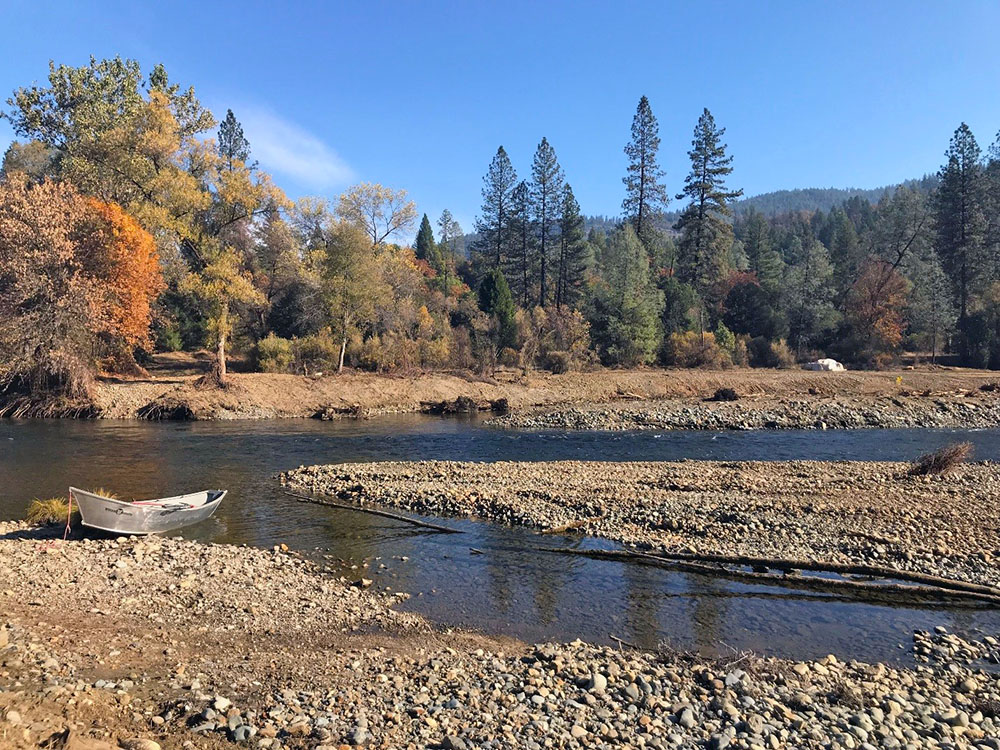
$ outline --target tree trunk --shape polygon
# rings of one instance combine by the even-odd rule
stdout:
[[[347,338],[346,336],[342,338],[342,342],[340,350],[338,366],[338,374],[342,373],[343,370],[345,354],[347,342]]]
[[[226,384],[226,379],[227,375],[225,349],[228,323],[228,304],[223,307],[220,317],[217,352],[216,373],[216,378],[219,384],[223,386]]]

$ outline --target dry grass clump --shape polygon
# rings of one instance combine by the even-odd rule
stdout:
[[[33,499],[26,510],[25,519],[28,523],[38,525],[65,524],[69,511],[67,498],[54,497],[47,499]],[[74,504],[72,521],[73,523],[78,515],[78,511]]]
[[[913,463],[909,473],[916,476],[933,475],[941,475],[949,473],[973,454],[973,445],[968,442],[950,444],[930,453],[923,455]]]
[[[96,489],[88,490],[91,493],[108,499],[119,500],[116,494],[101,487]]]

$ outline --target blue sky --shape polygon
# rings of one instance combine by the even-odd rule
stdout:
[[[996,50],[1000,3],[990,1],[686,2],[337,2],[12,2],[0,0],[3,49],[0,59],[0,94],[45,78],[48,60],[82,65],[90,55],[134,57],[147,68],[162,61],[175,81],[192,85],[218,118],[230,106],[244,124],[256,157],[291,195],[335,195],[352,182],[367,180],[404,188],[433,219],[448,206],[468,231],[478,209],[482,176],[499,143],[505,146],[521,176],[527,176],[534,148],[543,135],[553,144],[585,213],[616,215],[620,211],[625,144],[638,98],[647,94],[660,124],[661,156],[671,194],[682,186],[692,127],[706,105],[725,128],[735,163],[732,185],[752,194],[793,187],[874,187],[936,170],[953,129],[965,119],[985,149],[1000,129],[1000,54]],[[14,136],[6,121],[0,123],[0,149]]]

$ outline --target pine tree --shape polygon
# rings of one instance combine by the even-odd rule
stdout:
[[[624,150],[629,162],[626,176],[622,179],[626,189],[626,196],[622,205],[627,220],[631,222],[641,242],[648,246],[650,231],[657,216],[669,202],[669,195],[661,181],[665,173],[658,164],[657,155],[660,143],[657,120],[653,114],[646,96],[642,96],[637,107],[631,130],[632,137]]]
[[[857,232],[851,220],[845,212],[838,207],[833,209],[828,216],[828,222],[829,228],[826,237],[821,233],[820,238],[828,249],[834,269],[835,278],[841,294],[845,293],[857,277],[859,268],[864,260]]]
[[[558,221],[564,176],[554,150],[544,136],[536,151],[532,166],[532,182],[530,186],[530,193],[534,216],[539,274],[539,305],[545,307],[549,301],[549,276],[551,264],[550,255],[555,251],[557,242]]]
[[[953,330],[957,315],[951,285],[934,250],[928,247],[924,252],[914,257],[910,265],[908,274],[911,286],[907,315],[910,326],[910,334],[916,345],[931,350],[931,362],[936,362],[937,355]]]
[[[730,201],[742,195],[742,190],[731,191],[726,188],[725,180],[732,171],[732,156],[725,155],[726,145],[720,142],[726,129],[717,127],[711,113],[705,108],[696,125],[691,149],[688,153],[692,166],[691,172],[685,180],[683,192],[677,195],[678,199],[688,198],[689,202],[676,225],[681,234],[679,245],[679,269],[682,280],[689,282],[702,294],[722,275],[733,236],[732,229],[726,218],[731,215]]]
[[[217,146],[219,155],[225,160],[228,169],[232,172],[234,161],[246,163],[250,155],[250,142],[245,138],[241,124],[236,119],[232,110],[228,108],[226,116],[219,128]]]
[[[481,209],[481,216],[476,219],[475,228],[480,237],[474,248],[489,268],[500,268],[509,251],[511,242],[511,195],[517,180],[515,171],[504,148],[500,146],[490,165],[485,177],[482,192],[483,201]]]
[[[989,151],[986,168],[988,225],[987,226],[987,242],[991,256],[991,268],[989,272],[992,278],[1000,278],[1000,133],[998,133],[995,141]]]
[[[775,299],[779,293],[784,274],[785,265],[780,253],[774,248],[769,224],[763,214],[751,208],[741,226],[740,236],[747,257],[749,270],[755,274],[762,289]]]
[[[571,187],[567,182],[563,190],[560,219],[558,276],[555,301],[557,309],[565,305],[572,307],[577,303],[580,297],[588,262],[588,247],[584,237],[584,220],[580,213],[580,208]]]
[[[522,306],[527,309],[530,304],[531,292],[534,280],[533,265],[534,232],[529,187],[526,182],[520,181],[512,193],[512,229],[514,250],[509,266],[513,283],[512,290]]]
[[[983,270],[985,229],[985,182],[980,149],[971,131],[963,122],[953,135],[946,153],[946,162],[939,171],[940,183],[935,195],[936,249],[946,272],[953,282],[958,303],[960,321],[965,320],[969,312],[970,300],[978,290]]]
[[[436,249],[433,232],[430,222],[426,213],[423,216],[415,241],[415,254],[417,259],[426,261],[430,264],[434,258]]]
[[[445,208],[438,220],[439,236],[439,244],[445,251],[450,253],[454,256],[459,256],[462,250],[459,246],[462,236],[462,228],[458,221],[456,221],[449,209]]]

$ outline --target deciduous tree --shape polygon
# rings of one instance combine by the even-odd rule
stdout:
[[[416,218],[416,210],[414,202],[407,199],[407,191],[391,189],[380,184],[362,183],[351,188],[340,196],[338,206],[338,214],[341,218],[358,226],[370,237],[372,249],[377,249],[391,237],[410,228]]]

